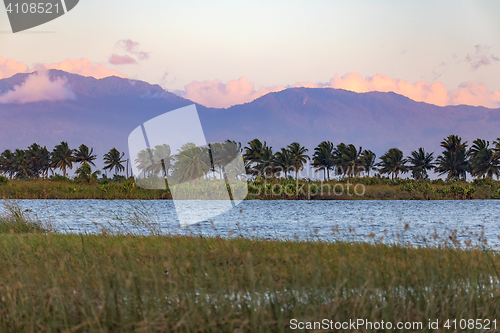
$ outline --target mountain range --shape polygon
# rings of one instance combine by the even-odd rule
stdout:
[[[478,137],[492,141],[500,136],[500,109],[491,109],[464,105],[442,107],[415,101],[394,93],[375,92],[361,93],[329,88],[291,88],[278,92],[270,93],[251,102],[222,109],[210,108],[197,104],[198,113],[208,142],[216,142],[228,139],[239,141],[243,144],[255,138],[265,141],[276,150],[294,141],[305,145],[311,154],[315,146],[323,140],[351,143],[373,151],[379,156],[392,147],[398,147],[408,154],[413,150],[423,147],[437,156],[441,151],[439,144],[448,134],[456,134],[470,142]],[[65,79],[65,86],[72,91],[74,98],[58,101],[45,101],[20,104],[8,103],[0,104],[0,150],[20,148],[25,148],[34,142],[51,149],[61,141],[68,141],[71,148],[77,148],[82,142],[93,148],[100,157],[112,147],[128,153],[127,139],[130,132],[139,125],[154,117],[175,109],[195,103],[164,90],[159,86],[140,81],[113,77],[97,79],[51,69],[47,74],[52,82],[59,77]],[[25,82],[30,74],[17,74],[12,77],[0,80],[0,97]]]

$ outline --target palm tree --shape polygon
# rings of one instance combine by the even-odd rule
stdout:
[[[15,161],[15,159],[14,155],[11,151],[7,149],[7,150],[3,151],[1,155],[0,156],[0,171],[5,174],[9,175],[10,179],[12,179],[15,173],[14,165]]]
[[[489,148],[489,142],[481,139],[475,139],[469,151],[471,168],[471,175],[475,177],[489,178],[493,178],[493,175],[499,177],[500,173],[500,158],[499,154],[496,154],[493,149]]]
[[[29,167],[26,160],[26,153],[24,150],[20,149],[16,149],[13,155],[14,157],[14,163],[13,167],[15,172],[15,177],[18,178],[27,178],[31,176],[32,175],[32,171]]]
[[[258,138],[248,142],[248,146],[244,147],[244,152],[243,157],[249,173],[253,175],[261,175],[267,174],[271,171],[270,168],[273,157],[272,154],[272,147],[268,147],[266,142],[262,143]]]
[[[497,157],[500,157],[500,137],[496,139],[493,143],[495,145],[493,149],[494,152]]]
[[[276,167],[276,157],[272,151],[272,147],[268,146],[264,146],[262,150],[259,158],[254,167],[255,173],[265,177],[269,175],[273,175],[277,172]]]
[[[137,157],[134,161],[137,165],[137,168],[142,171],[143,171],[145,177],[147,171],[148,175],[152,173],[153,167],[153,152],[149,147],[138,152]]]
[[[329,181],[329,172],[334,166],[333,156],[334,152],[334,144],[329,141],[323,141],[315,148],[312,161],[312,166],[317,170],[324,170],[324,179]]]
[[[375,169],[376,159],[376,154],[370,150],[363,150],[361,154],[361,166],[367,174],[369,177],[370,175],[370,171]]]
[[[428,153],[425,152],[424,148],[420,147],[417,151],[412,151],[410,156],[406,159],[413,165],[409,168],[412,170],[412,177],[416,180],[424,179],[428,179],[427,171],[433,169],[435,165],[434,165],[433,161],[434,157],[433,156],[434,152]]]
[[[362,171],[362,160],[361,156],[362,150],[361,146],[358,150],[353,144],[347,145],[341,142],[336,148],[334,152],[334,162],[336,166],[337,172],[343,175],[353,176],[357,177],[357,174]]]
[[[90,148],[90,151],[89,148],[85,144],[81,144],[78,149],[74,151],[75,161],[82,164],[85,163],[92,164],[94,167],[95,165],[93,161],[97,158],[97,155],[93,155],[93,148]]]
[[[124,158],[125,153],[120,153],[116,148],[112,148],[108,153],[104,154],[104,161],[105,167],[102,169],[113,171],[111,170],[115,169],[115,175],[119,172],[126,170],[122,163],[126,162],[126,160],[122,160],[123,156]]]
[[[43,148],[34,142],[25,152],[25,156],[28,167],[32,170],[32,175],[36,177],[40,177],[40,173],[45,177],[50,167],[50,153],[45,146]]]
[[[243,157],[245,161],[249,161],[252,163],[256,163],[260,161],[263,151],[267,146],[267,142],[262,143],[258,138],[248,142],[248,146],[244,148],[245,152],[243,155]]]
[[[84,161],[81,165],[75,172],[78,178],[85,179],[89,183],[92,177],[92,173],[90,165],[88,162]]]
[[[457,180],[462,179],[466,180],[466,174],[470,169],[470,164],[468,160],[467,142],[462,143],[462,139],[456,135],[450,135],[441,142],[441,146],[445,149],[440,156],[436,159],[436,164],[435,171],[439,173],[439,175],[447,174],[447,179],[452,179]]]
[[[152,162],[150,167],[153,174],[157,174],[161,173],[163,177],[167,177],[169,173],[170,169],[172,169],[173,165],[174,157],[171,153],[171,147],[167,144],[160,145],[156,145],[154,149],[151,150],[152,154]]]
[[[294,156],[293,156],[291,151],[285,148],[282,148],[281,151],[276,152],[275,154],[274,165],[278,170],[275,171],[280,172],[284,172],[285,178],[289,177],[288,176],[288,172],[294,167],[295,163]]]
[[[68,168],[72,169],[75,158],[73,155],[73,151],[69,148],[68,143],[63,141],[58,146],[57,144],[51,154],[51,165],[52,167],[61,169],[63,172],[63,176],[66,177],[66,172]]]
[[[297,142],[293,142],[287,147],[291,154],[292,154],[293,160],[293,166],[295,169],[295,180],[297,181],[298,176],[298,172],[302,170],[304,167],[304,163],[306,163],[311,158],[305,153],[309,150],[302,146]]]
[[[210,155],[207,148],[197,146],[193,143],[187,143],[180,148],[173,175],[177,183],[195,180],[202,177],[208,173],[211,168]]]
[[[213,172],[217,166],[220,170],[221,177],[226,177],[226,167],[230,165],[242,152],[241,143],[231,140],[227,140],[222,143],[218,143],[210,144],[210,153],[212,158]],[[240,170],[232,169],[236,174],[240,174]]]
[[[403,153],[400,149],[396,148],[391,148],[385,154],[380,157],[381,161],[377,165],[381,174],[391,174],[393,180],[398,177],[399,173],[405,173],[408,171],[408,167],[404,164],[408,161],[403,158]]]

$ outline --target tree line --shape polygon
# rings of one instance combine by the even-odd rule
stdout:
[[[0,172],[9,177],[21,179],[26,178],[49,178],[49,171],[53,175],[55,170],[61,170],[65,178],[68,169],[72,169],[74,164],[79,164],[79,168],[76,171],[77,176],[89,179],[101,174],[99,170],[92,172],[91,165],[95,166],[94,162],[97,158],[97,155],[93,154],[93,148],[90,148],[84,144],[81,144],[78,149],[70,149],[67,142],[64,141],[57,145],[50,151],[45,147],[34,143],[26,149],[4,150],[0,156]],[[108,153],[104,154],[104,166],[103,170],[115,170],[115,174],[125,170],[124,163],[127,161],[123,159],[125,153],[120,153],[116,148],[112,148]]]
[[[271,146],[257,139],[251,140],[243,149],[241,143],[229,140],[223,143],[215,143],[205,147],[197,147],[193,144],[187,144],[174,156],[169,145],[165,144],[141,151],[133,162],[144,175],[153,175],[172,176],[180,181],[184,181],[209,175],[223,177],[224,169],[237,154],[241,153],[244,159],[246,173],[251,176],[270,177],[287,177],[293,174],[296,180],[309,160],[316,171],[322,171],[325,180],[330,180],[331,174],[344,177],[370,176],[370,172],[375,171],[382,175],[389,175],[393,179],[410,172],[414,180],[429,179],[428,172],[432,170],[441,176],[445,174],[447,179],[466,180],[467,173],[477,178],[500,178],[500,137],[492,142],[477,138],[468,148],[468,142],[456,135],[451,135],[441,141],[442,153],[435,158],[433,152],[427,152],[421,147],[406,157],[399,148],[391,148],[377,160],[376,153],[351,144],[342,143],[335,145],[329,141],[324,141],[314,148],[312,156],[307,155],[308,149],[297,142],[293,142],[286,147],[274,152]],[[102,173],[98,170],[91,172],[98,155],[93,154],[93,149],[83,144],[77,149],[70,149],[67,142],[63,141],[51,151],[34,143],[26,149],[6,150],[0,154],[0,171],[11,178],[48,178],[49,174],[59,169],[66,178],[67,169],[72,169],[74,164],[80,163],[76,173],[78,177],[89,179]],[[125,170],[124,153],[113,148],[103,156],[105,172],[114,170],[116,174]]]
[[[370,150],[364,150],[351,144],[341,143],[335,146],[331,141],[323,141],[315,148],[311,158],[307,155],[308,149],[296,142],[292,143],[285,148],[273,153],[272,148],[258,139],[251,140],[244,149],[244,157],[248,174],[256,176],[279,176],[283,173],[286,178],[293,171],[296,179],[308,160],[312,161],[312,167],[317,171],[323,171],[325,181],[330,179],[330,171],[342,177],[356,177],[362,174],[370,175],[371,170],[377,171],[382,175],[390,175],[392,179],[409,172],[415,180],[428,179],[428,171],[433,170],[441,176],[445,174],[447,179],[460,180],[466,180],[467,173],[477,178],[491,178],[500,176],[500,138],[495,139],[490,147],[490,142],[479,138],[473,141],[469,149],[467,141],[456,135],[451,135],[443,139],[440,145],[444,149],[440,155],[435,158],[433,152],[427,152],[421,147],[417,150],[411,152],[409,156],[405,157],[403,152],[397,148],[390,149],[376,161],[376,155]]]

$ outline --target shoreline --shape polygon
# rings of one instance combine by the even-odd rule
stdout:
[[[373,177],[363,177],[356,179],[342,179],[328,182],[299,180],[298,183],[289,179],[268,179],[262,180],[256,179],[248,181],[248,194],[245,200],[392,200],[479,200],[500,199],[500,180],[481,179],[470,182],[434,180],[430,181],[417,181],[405,179],[392,180]],[[126,181],[86,182],[80,182],[69,179],[65,180],[9,180],[0,183],[0,199],[67,199],[71,200],[86,199],[109,200],[137,199],[142,200],[172,200],[169,190],[152,190],[139,188],[133,181],[133,177]],[[201,192],[210,192],[210,184],[201,187]]]

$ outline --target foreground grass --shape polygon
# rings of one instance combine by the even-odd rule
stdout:
[[[273,200],[279,199],[306,200],[311,199],[334,200],[441,200],[465,199],[500,199],[500,180],[478,179],[472,182],[458,181],[445,181],[441,179],[417,182],[413,180],[403,179],[393,180],[375,177],[360,177],[326,182],[303,180],[296,182],[292,179],[262,179],[258,178],[248,182],[248,199]],[[133,178],[125,179],[118,181],[102,180],[82,181],[66,179],[60,176],[53,180],[8,180],[4,177],[0,179],[0,198],[7,199],[169,199],[173,198],[168,190],[153,190],[141,188],[134,183]],[[198,189],[201,197],[214,190],[209,184]]]
[[[170,236],[92,235],[74,235],[29,233],[16,235],[0,234],[0,332],[206,332],[281,332],[290,330],[290,320],[319,321],[325,318],[336,321],[361,318],[374,321],[420,321],[427,325],[429,319],[500,319],[499,255],[488,250],[437,248],[414,248],[399,246],[340,243],[303,242]]]

